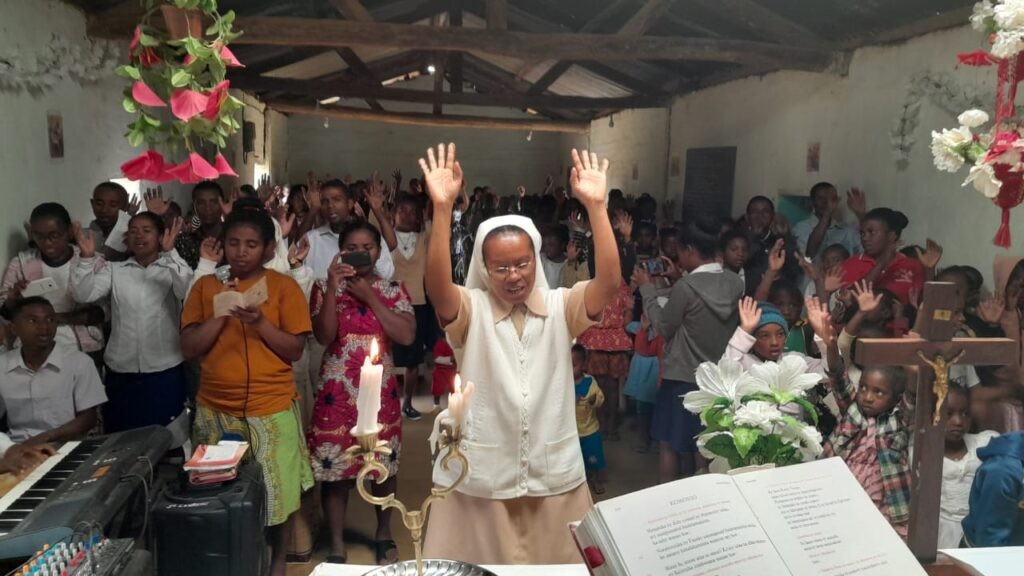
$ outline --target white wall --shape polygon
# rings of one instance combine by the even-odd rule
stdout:
[[[591,150],[610,160],[609,187],[621,189],[628,195],[650,194],[660,201],[664,199],[666,190],[669,108],[655,109],[627,110],[613,115],[614,127],[610,118],[601,118],[591,123],[589,145]],[[633,165],[637,168],[637,179],[633,179]]]
[[[947,72],[956,84],[982,94],[990,102],[995,69],[956,68],[956,53],[983,48],[981,36],[967,26],[920,37],[899,45],[864,48],[855,53],[847,77],[813,73],[785,72],[728,83],[680,98],[674,103],[671,114],[670,154],[684,158],[688,147],[738,146],[733,209],[738,215],[752,195],[804,194],[815,181],[830,180],[844,190],[855,185],[867,191],[869,207],[888,206],[906,212],[912,223],[903,236],[908,243],[920,243],[929,236],[945,246],[945,264],[972,264],[989,275],[994,254],[1001,251],[990,243],[1000,222],[1000,210],[972,189],[960,187],[966,173],[952,175],[935,170],[930,155],[930,131],[956,125],[955,116],[926,99],[921,105],[920,124],[912,133],[916,140],[907,169],[898,171],[890,145],[890,132],[905,103],[909,77],[924,71]],[[820,173],[806,172],[807,145],[812,142],[821,142]],[[1013,217],[1014,252],[1024,245],[1024,212],[1016,210]],[[669,178],[669,190],[681,190],[685,165],[679,178]]]
[[[128,145],[123,136],[129,117],[121,107],[123,81],[111,73],[99,83],[82,86],[66,79],[40,95],[0,89],[0,196],[0,261],[4,263],[27,242],[22,225],[35,205],[46,200],[62,202],[74,217],[88,222],[92,217],[89,201],[93,185],[104,180],[120,177],[119,165],[137,154]],[[15,49],[24,59],[36,55],[56,35],[76,44],[86,45],[84,15],[76,9],[56,0],[4,0],[0,5],[0,50]],[[63,117],[65,150],[63,159],[50,159],[47,132],[47,111],[59,112]]]
[[[401,169],[405,184],[412,178],[423,177],[417,160],[425,155],[427,148],[442,142],[454,142],[457,146],[459,159],[466,173],[466,182],[469,190],[476,186],[489,185],[499,195],[512,195],[518,185],[523,184],[530,191],[538,192],[543,189],[545,176],[550,173],[558,183],[564,181],[564,172],[570,161],[569,150],[563,146],[561,134],[534,132],[531,141],[526,140],[527,133],[517,131],[427,127],[332,119],[325,129],[323,117],[291,116],[288,121],[288,173],[290,182],[305,182],[307,171],[312,170],[319,175],[327,174],[339,178],[349,174],[353,180],[364,179],[374,170],[378,170],[388,180],[393,169]]]

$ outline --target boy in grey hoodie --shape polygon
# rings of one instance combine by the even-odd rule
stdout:
[[[645,268],[639,266],[633,274],[633,281],[640,289],[644,309],[654,328],[667,342],[662,361],[663,379],[656,397],[650,437],[660,442],[659,482],[667,482],[691,475],[703,464],[694,438],[702,429],[699,417],[684,410],[681,396],[696,389],[695,374],[698,366],[705,361],[717,362],[724,352],[730,339],[738,324],[738,302],[744,294],[744,283],[737,274],[723,268],[715,259],[719,227],[716,220],[699,217],[681,230],[679,241],[680,248],[674,261],[666,259],[667,275],[677,277],[664,308],[659,304],[657,292]]]

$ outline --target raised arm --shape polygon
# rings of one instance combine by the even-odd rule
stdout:
[[[607,196],[607,181],[608,159],[599,161],[596,153],[588,153],[585,149],[581,155],[573,148],[572,153],[573,166],[570,173],[570,181],[574,196],[583,204],[587,211],[594,244],[595,276],[587,286],[584,298],[588,317],[597,318],[616,295],[622,282],[622,277],[618,250],[613,229],[608,215]]]
[[[455,202],[460,193],[463,179],[463,171],[456,158],[455,144],[438,144],[436,157],[433,149],[427,149],[427,159],[419,159],[428,193],[434,206],[434,221],[428,246],[425,285],[426,291],[432,302],[442,326],[449,324],[457,317],[460,305],[460,297],[458,289],[452,280],[452,269],[450,248],[452,217]]]
[[[769,266],[763,275],[754,295],[755,300],[760,301],[767,301],[773,284],[778,277],[786,263],[785,240],[779,237],[770,251],[768,260]]]
[[[385,204],[384,183],[380,180],[377,171],[372,173],[368,182],[367,197],[372,212],[380,225],[381,234],[386,244],[386,248],[389,252],[397,247],[397,239],[391,219],[391,215],[386,211]]]

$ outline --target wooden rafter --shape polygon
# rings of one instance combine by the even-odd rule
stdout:
[[[246,33],[235,40],[235,44],[259,44],[335,48],[355,46],[381,46],[439,51],[475,51],[525,59],[594,60],[617,61],[640,60],[689,60],[723,62],[742,64],[777,63],[791,69],[822,71],[828,68],[834,56],[831,52],[814,49],[740,40],[672,37],[639,37],[598,34],[536,34],[520,32],[449,27],[442,29],[410,25],[296,18],[238,17],[236,26]],[[115,20],[92,21],[89,28],[90,34],[99,37],[129,38],[134,23]]]
[[[403,88],[375,86],[359,82],[300,80],[271,78],[248,75],[236,75],[231,77],[232,87],[254,92],[274,91],[307,95],[317,99],[324,99],[332,96],[389,101],[424,103],[440,102],[444,104],[491,107],[527,108],[576,109],[587,110],[661,107],[668,101],[664,98],[642,95],[606,98],[596,98],[545,94],[534,95],[508,91],[482,94],[470,92],[461,93],[432,91]],[[435,79],[441,75],[435,73]]]
[[[508,28],[508,23],[507,4],[506,0],[486,0],[486,14],[487,28],[494,30],[504,30]]]
[[[329,0],[333,7],[342,15],[350,20],[364,22],[371,22],[375,19],[359,0]],[[364,62],[351,47],[341,47],[337,52],[358,77],[372,84],[380,85],[380,80],[375,77]],[[367,98],[366,103],[372,110],[383,111],[383,106],[376,100],[372,98]]]
[[[462,53],[452,53],[449,58],[448,72],[450,81],[450,91],[457,93],[462,93],[464,80],[462,69]],[[463,26],[463,0],[451,0],[451,4],[449,10],[449,18],[451,26],[455,27],[459,27]]]
[[[299,105],[287,102],[269,101],[266,104],[273,109],[286,114],[309,115],[350,120],[358,120],[409,125],[511,130],[526,131],[583,133],[589,130],[589,122],[523,119],[490,118],[467,116],[441,116],[423,113],[402,113],[380,112],[352,107]]]
[[[618,30],[617,34],[626,36],[631,35],[639,36],[644,34],[658,14],[662,13],[669,8],[674,0],[646,0],[642,8],[631,16],[623,26]],[[531,93],[538,94],[543,93],[571,67],[572,63],[567,61],[560,61],[551,67],[534,85],[531,89]],[[617,11],[623,0],[617,0],[582,26],[579,32],[588,33],[598,30],[608,16],[608,10]]]
[[[769,40],[779,42],[819,47],[824,44],[821,38],[806,28],[753,0],[688,0],[709,11],[721,14],[744,27],[758,37],[764,37]]]

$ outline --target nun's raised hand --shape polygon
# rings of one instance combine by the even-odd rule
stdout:
[[[456,146],[451,142],[447,147],[443,144],[438,144],[436,155],[433,148],[427,149],[427,159],[419,158],[419,163],[424,175],[424,179],[430,198],[435,204],[452,207],[459,196],[462,188],[463,174],[461,166],[456,159]]]
[[[609,164],[607,159],[599,160],[596,153],[591,153],[585,150],[581,154],[574,148],[572,154],[573,165],[570,175],[570,182],[574,196],[580,200],[585,206],[601,205],[607,202],[607,172]]]

